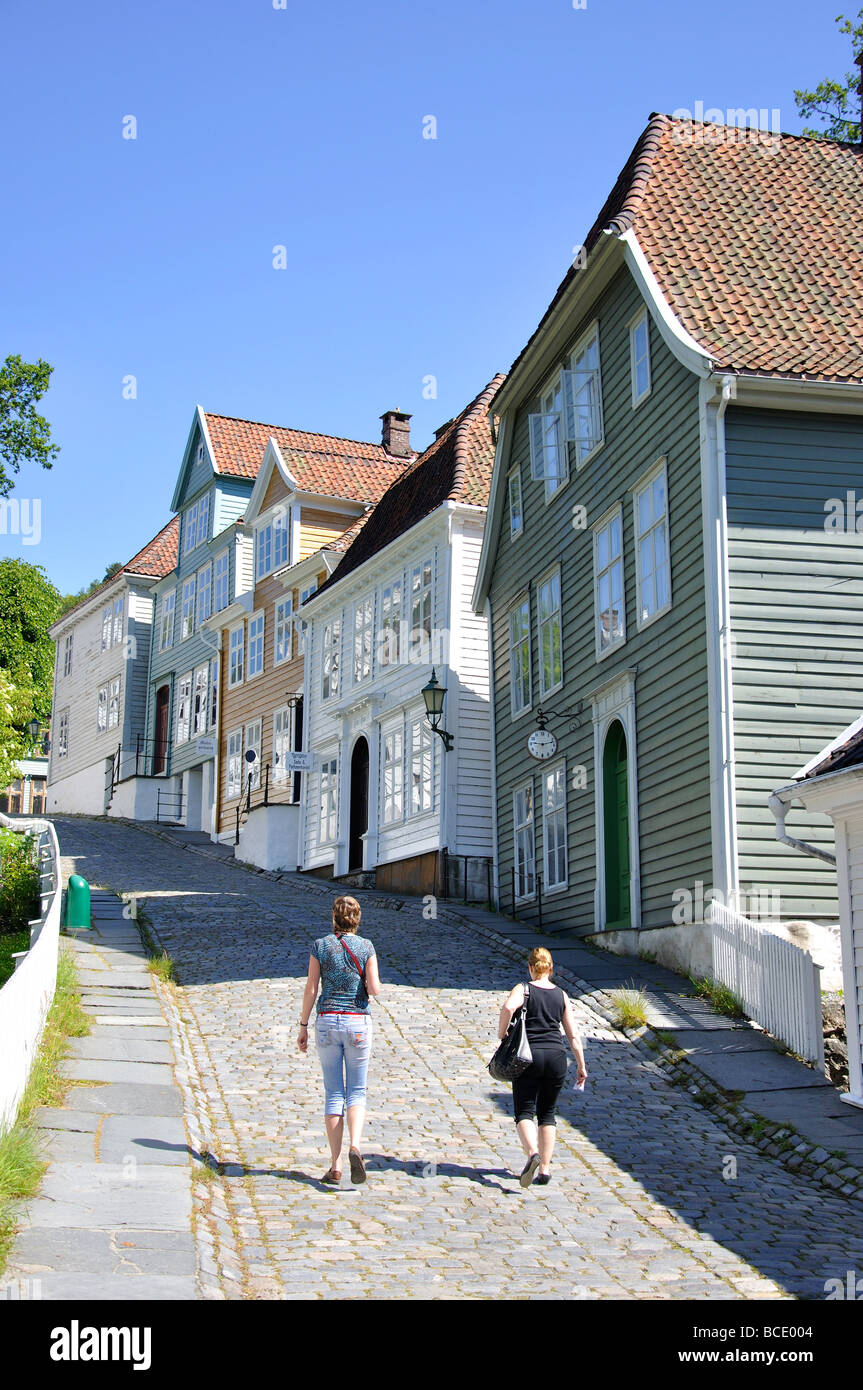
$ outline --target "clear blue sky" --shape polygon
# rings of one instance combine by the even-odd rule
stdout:
[[[63,592],[75,590],[134,553],[165,521],[194,407],[305,429],[377,440],[384,409],[413,411],[412,438],[418,446],[517,355],[546,306],[651,112],[694,106],[779,108],[783,130],[800,131],[792,90],[847,71],[851,51],[833,21],[840,1],[728,0],[719,8],[680,0],[590,0],[578,11],[569,0],[446,0],[360,4],[342,0],[206,0],[87,0],[87,4],[1,0],[4,215],[0,219],[0,353],[47,359],[56,369],[43,407],[62,451],[50,474],[31,467],[18,476],[16,496],[43,500],[40,544],[0,535],[0,551],[41,564]],[[286,245],[288,269],[273,269],[273,246]],[[437,377],[438,399],[423,400],[423,378]],[[137,400],[123,399],[123,378],[137,377]],[[137,140],[121,138],[127,115],[137,119]],[[437,120],[437,140],[423,139],[423,117]]]

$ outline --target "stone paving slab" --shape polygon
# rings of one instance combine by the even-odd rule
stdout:
[[[113,1037],[129,1040],[139,1037],[144,1042],[166,1042],[170,1040],[170,1031],[164,1024],[161,1015],[138,1016],[125,1014],[102,1014],[93,1023],[89,1037],[109,1039]]]
[[[52,1273],[40,1272],[37,1277],[39,1281],[40,1299],[47,1300],[82,1302],[97,1301],[101,1303],[109,1301],[161,1301],[172,1302],[197,1298],[197,1285],[194,1275],[146,1274],[112,1275],[77,1273]],[[7,1272],[6,1281],[13,1285],[15,1279]]]
[[[70,1040],[69,1051],[71,1057],[81,1059],[111,1060],[119,1062],[152,1063],[173,1064],[173,1054],[168,1041],[145,1040],[140,1029],[129,1029],[121,1036],[116,1028],[100,1029],[89,1036]],[[101,1077],[97,1079],[124,1079]]]
[[[133,971],[115,971],[113,967],[107,966],[103,969],[79,969],[79,978],[82,989],[107,989],[111,991],[123,991],[127,993],[139,990],[150,990],[150,974],[147,970]],[[110,974],[110,984],[105,978]]]
[[[689,1052],[691,1060],[696,1061],[699,1054],[721,1054],[745,1052],[768,1052],[777,1056],[777,1048],[775,1043],[769,1036],[755,1029],[747,1028],[738,1028],[726,1030],[679,1029],[674,1032],[674,1045]]]
[[[145,1061],[116,1061],[85,1058],[72,1058],[61,1062],[59,1069],[61,1075],[77,1080],[141,1084],[170,1085],[172,1080],[170,1064]]]
[[[127,1176],[121,1164],[103,1164],[95,1161],[50,1163],[37,1195],[27,1203],[27,1222],[30,1227],[81,1227],[87,1229],[150,1229],[155,1223],[160,1230],[188,1231],[191,1215],[191,1195],[188,1172],[166,1165],[138,1165],[134,1177]]]
[[[21,1233],[16,1243],[16,1257],[21,1269],[36,1276],[42,1269],[57,1274],[89,1275],[104,1279],[119,1275],[148,1274],[193,1277],[195,1272],[194,1242],[190,1232],[145,1232],[90,1230],[61,1227],[47,1230],[33,1229]]]
[[[77,1087],[69,1096],[75,1111],[100,1114],[141,1114],[155,1117],[179,1115],[183,1113],[182,1097],[173,1085],[110,1083],[93,1087]],[[61,1110],[58,1114],[68,1113]]]
[[[45,1106],[39,1106],[35,1112],[35,1117],[38,1127],[43,1130],[78,1130],[94,1133],[99,1126],[101,1116],[94,1112],[76,1109],[57,1109]]]
[[[728,1091],[742,1091],[747,1094],[765,1091],[772,1092],[778,1089],[820,1089],[828,1093],[834,1091],[825,1076],[812,1068],[805,1067],[790,1057],[771,1051],[749,1052],[701,1053],[693,1056],[692,1060],[698,1068]]]
[[[99,1154],[101,1161],[107,1163],[121,1163],[128,1157],[133,1157],[140,1163],[188,1166],[191,1159],[185,1127],[181,1117],[164,1117],[114,1115],[105,1117],[101,1127]]]

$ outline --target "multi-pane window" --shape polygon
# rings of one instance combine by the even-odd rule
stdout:
[[[230,600],[229,589],[229,553],[227,549],[215,556],[215,581],[214,604],[216,613],[228,606]]]
[[[539,581],[537,598],[540,654],[540,693],[544,696],[562,684],[561,573],[557,570]]]
[[[596,622],[596,650],[598,657],[625,639],[625,614],[622,545],[622,515],[619,507],[605,523],[597,527],[594,534],[595,600]]]
[[[560,375],[555,383],[541,398],[541,413],[529,415],[529,436],[532,479],[544,481],[547,500],[568,479],[568,454],[565,437],[563,410],[563,390]]]
[[[358,683],[368,678],[371,673],[373,614],[372,598],[367,598],[355,607],[354,614],[354,682]]]
[[[57,756],[62,757],[68,755],[69,729],[69,709],[63,711],[59,713],[57,744]]]
[[[633,407],[651,392],[651,378],[648,316],[646,306],[630,325],[630,352],[632,401]]]
[[[97,732],[103,732],[107,727],[108,691],[108,687],[106,686],[99,689],[98,693],[97,708]]]
[[[229,661],[228,684],[230,688],[242,683],[244,676],[244,624],[230,630],[229,643]]]
[[[111,644],[112,624],[113,612],[110,604],[103,611],[101,634],[101,648],[103,651],[109,648]]]
[[[410,800],[409,815],[419,814],[432,808],[433,786],[433,759],[432,732],[427,720],[423,718],[412,723],[410,727]]]
[[[183,554],[187,554],[208,539],[210,496],[206,494],[186,510],[184,521],[185,533]]]
[[[209,563],[198,572],[197,579],[197,623],[198,627],[208,620],[212,612],[212,565]]]
[[[260,579],[271,571],[273,564],[273,530],[272,523],[268,523],[266,526],[262,526],[256,533],[256,577]]]
[[[403,733],[400,729],[384,735],[383,744],[383,823],[388,824],[402,819],[403,799]]]
[[[528,784],[514,793],[513,803],[514,815],[515,897],[522,898],[533,896],[535,891],[535,859],[534,836],[533,795],[533,784]]]
[[[191,671],[179,678],[177,684],[177,705],[175,742],[180,743],[188,741],[190,732],[192,682]]]
[[[508,495],[511,539],[522,533],[524,524],[520,470],[516,468],[511,471],[508,476]]]
[[[514,716],[530,706],[531,702],[530,625],[530,609],[529,600],[526,596],[519,604],[510,611],[509,620],[510,688],[511,700],[511,711]]]
[[[113,644],[118,644],[122,642],[123,637],[124,597],[120,597],[114,601],[113,608],[113,634],[112,638]]]
[[[220,659],[217,655],[211,662],[210,712],[209,720],[211,728],[217,729],[218,704],[219,682],[219,665]]]
[[[245,732],[245,752],[255,752],[255,759],[244,758],[245,765],[246,785],[249,785],[249,777],[251,777],[250,785],[252,789],[259,787],[261,780],[261,755],[262,733],[262,722],[259,718],[247,724]]]
[[[273,713],[273,779],[276,783],[288,780],[290,773],[287,767],[287,755],[291,750],[291,711],[288,706],[284,706]]]
[[[545,888],[550,889],[565,886],[567,881],[567,858],[566,789],[565,767],[561,764],[543,774],[543,816],[544,836]]]
[[[598,329],[595,325],[577,345],[571,357],[570,370],[563,373],[566,438],[575,445],[576,462],[579,467],[604,441],[604,435]]]
[[[205,663],[194,670],[194,682],[192,716],[192,730],[194,737],[206,732],[209,689],[209,675],[208,664]]]
[[[109,683],[108,694],[108,729],[118,727],[119,723],[120,701],[120,678],[115,678]]]
[[[379,661],[381,667],[398,664],[400,657],[402,611],[402,579],[400,577],[386,586],[382,590],[381,626],[379,644]]]
[[[412,568],[410,580],[410,661],[422,663],[430,659],[432,626],[432,563],[430,559]]]
[[[671,605],[671,590],[668,537],[667,475],[664,461],[662,466],[650,476],[644,484],[635,490],[634,498],[637,590],[639,626],[647,623]]]
[[[172,590],[163,594],[160,633],[160,651],[168,649],[173,645],[176,590]]]
[[[326,700],[337,695],[339,691],[340,633],[340,620],[336,619],[325,625],[323,633],[322,662],[322,699]]]
[[[68,677],[72,672],[73,640],[73,633],[66,636],[64,644],[63,671],[64,677]]]
[[[277,570],[287,565],[289,558],[290,514],[286,509],[278,509],[273,518],[273,569]]]
[[[293,599],[291,595],[275,605],[274,652],[274,665],[291,659],[292,650],[293,616]]]
[[[337,833],[337,758],[322,762],[320,778],[319,819],[319,839],[321,843],[334,841]]]
[[[194,631],[196,577],[193,575],[183,583],[181,627],[181,642],[192,635]]]
[[[248,638],[248,674],[249,678],[262,672],[264,665],[264,612],[258,612],[249,619]]]
[[[242,793],[242,771],[243,731],[241,727],[229,733],[227,741],[227,751],[226,798],[236,798]]]
[[[305,650],[305,627],[302,621],[299,621],[297,628],[297,647],[298,655],[303,655]],[[317,582],[314,582],[312,585],[300,591],[300,607],[317,591]]]

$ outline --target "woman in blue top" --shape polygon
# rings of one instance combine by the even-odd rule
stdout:
[[[340,1184],[344,1118],[347,1111],[351,1178],[354,1183],[364,1182],[367,1174],[359,1148],[365,1116],[367,1074],[372,1042],[372,1025],[369,996],[377,996],[381,989],[373,943],[356,935],[361,915],[361,907],[354,897],[338,897],[333,904],[333,933],[314,941],[303,999],[298,1044],[304,1054],[308,1047],[308,1019],[320,985],[321,991],[317,1006],[316,1044],[322,1068],[325,1092],[325,1125],[331,1152],[331,1166],[321,1181],[332,1186]]]

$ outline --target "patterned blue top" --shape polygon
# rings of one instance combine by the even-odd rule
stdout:
[[[321,970],[321,990],[317,1005],[317,1013],[370,1013],[370,1001],[359,972],[334,932],[315,941],[312,948],[312,956],[319,962]],[[345,934],[348,947],[362,967],[376,952],[371,941],[353,933]]]

